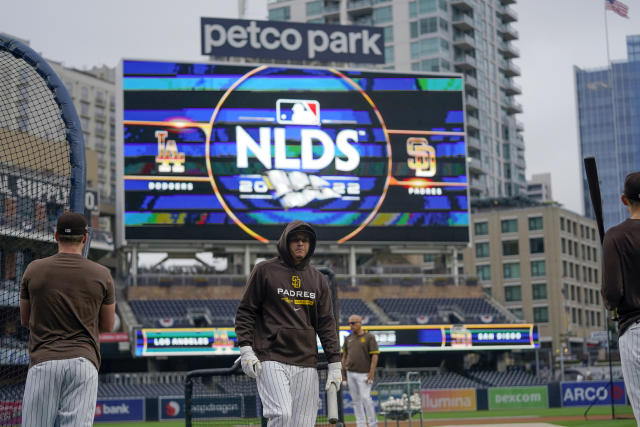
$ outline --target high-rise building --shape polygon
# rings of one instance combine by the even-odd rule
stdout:
[[[624,179],[628,173],[640,170],[640,93],[640,36],[627,36],[628,61],[615,62],[604,68],[586,70],[575,67],[580,146],[581,157],[596,156],[602,199],[605,230],[625,219],[629,215],[619,199],[622,192]],[[594,218],[584,167],[582,165],[583,189],[585,215]]]
[[[472,204],[472,222],[471,227],[473,246],[463,252],[465,275],[475,275],[486,293],[503,305],[519,318],[538,325],[542,349],[550,349],[556,356],[564,348],[578,360],[589,352],[592,358],[597,357],[596,332],[604,328],[606,319],[600,299],[600,247],[595,221],[564,209],[554,204],[541,204],[525,198],[479,200]]]
[[[551,182],[551,173],[543,173],[541,174],[533,174],[531,180],[527,181],[527,196],[532,199],[539,202],[548,202],[552,201]]]
[[[513,97],[522,91],[513,79],[521,74],[513,59],[519,57],[519,51],[512,43],[520,37],[512,24],[518,20],[517,15],[510,6],[516,0],[310,0],[269,0],[268,11],[270,20],[334,24],[377,26],[384,28],[386,64],[382,68],[398,71],[457,72],[465,75],[465,99],[471,196],[475,198],[510,196],[526,193],[523,127],[514,117],[523,110]]]

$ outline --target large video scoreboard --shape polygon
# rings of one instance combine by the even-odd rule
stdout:
[[[375,335],[381,352],[393,352],[460,351],[532,349],[539,348],[538,328],[533,324],[471,324],[469,325],[417,325],[395,326],[366,326],[367,331]],[[135,333],[134,355],[139,356],[175,356],[228,355],[239,354],[236,335],[233,328],[161,328],[157,329],[137,329]],[[340,341],[341,347],[349,333],[348,327],[340,327]],[[322,351],[321,342],[317,340],[318,350]]]
[[[316,226],[319,240],[327,242],[468,242],[469,209],[463,105],[463,83],[460,75],[391,73],[332,69],[176,63],[126,60],[121,64],[123,159],[122,203],[126,240],[192,239],[267,242],[277,239],[288,221],[302,219]]]

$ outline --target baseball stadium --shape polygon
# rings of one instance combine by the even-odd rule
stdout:
[[[99,368],[94,423],[103,426],[268,426],[266,396],[247,370],[238,318],[259,267],[280,253],[285,226],[298,219],[313,229],[309,262],[322,279],[337,345],[344,350],[356,316],[365,332],[374,338],[377,365],[368,383],[379,426],[631,426],[636,424],[622,372],[615,325],[601,302],[601,224],[553,204],[522,197],[472,198],[480,167],[469,154],[480,144],[477,101],[468,90],[476,84],[471,68],[460,62],[454,71],[384,71],[369,55],[361,60],[316,44],[314,61],[297,63],[247,50],[248,61],[235,60],[223,41],[240,29],[272,22],[202,19],[203,49],[222,49],[211,61],[193,62],[123,58],[115,71],[115,98],[103,104],[113,117],[115,198],[112,234],[100,230],[99,212],[93,204],[98,193],[87,184],[88,176],[101,173],[91,159],[101,157],[85,146],[82,121],[73,104],[81,103],[41,56],[20,41],[0,35],[0,276],[0,426],[22,425],[27,374],[30,370],[30,332],[21,316],[25,299],[23,276],[30,262],[56,254],[57,220],[65,210],[85,214],[89,226],[82,256],[107,266],[115,284],[115,325],[99,334]],[[318,327],[306,349],[317,356],[317,425],[356,426],[357,401],[350,392],[351,381],[343,382],[335,397],[329,392],[336,356]],[[276,299],[286,313],[314,312],[320,299],[295,277],[281,285]],[[255,42],[293,47],[309,27],[321,41],[320,24],[275,24],[261,29],[283,37],[256,36]],[[367,29],[335,25],[330,37],[359,40],[367,52],[379,50]],[[275,336],[285,348],[297,346],[292,329],[282,329]],[[251,351],[255,375],[263,375],[268,361]],[[448,1],[455,10],[468,11],[472,2]],[[512,120],[499,131],[519,133],[518,124]],[[518,109],[503,110],[511,117]]]

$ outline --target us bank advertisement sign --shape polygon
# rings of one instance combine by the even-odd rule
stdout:
[[[201,240],[273,242],[278,239],[286,223],[299,218],[315,226],[319,241],[334,243],[359,242],[468,242],[468,187],[463,109],[463,78],[454,74],[420,74],[369,72],[323,68],[295,68],[276,66],[246,66],[135,61],[124,60],[122,67],[123,182],[121,191],[126,240]]]
[[[354,63],[384,63],[384,36],[382,27],[345,26],[341,25],[309,24],[288,22],[209,18],[203,18],[201,20],[201,53],[205,55],[259,58],[291,59],[345,62]]]

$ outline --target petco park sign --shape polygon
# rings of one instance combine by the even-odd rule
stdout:
[[[384,38],[382,28],[353,26],[308,24],[285,22],[205,18],[201,18],[201,53],[205,55],[310,60],[351,62],[356,63],[384,63]]]

